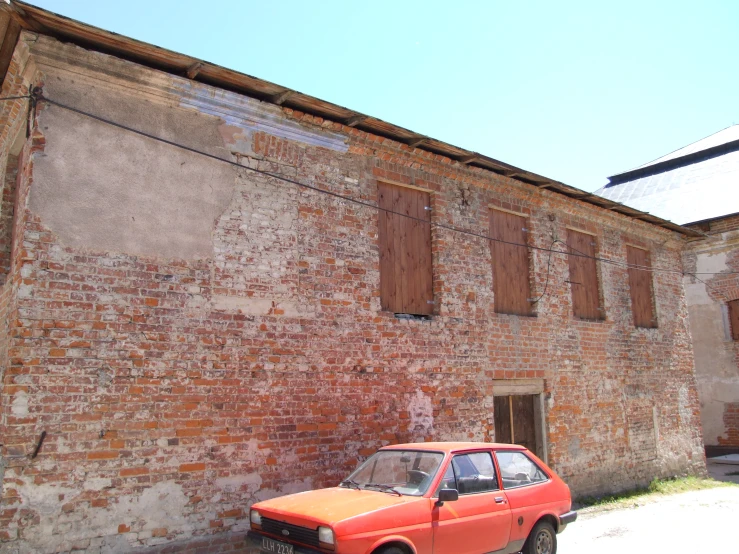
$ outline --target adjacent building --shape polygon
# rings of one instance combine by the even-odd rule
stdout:
[[[82,24],[18,2],[1,6],[0,166],[3,170],[0,413],[1,456],[0,552],[121,551],[199,540],[210,551],[229,549],[243,537],[249,505],[258,499],[334,484],[373,450],[388,443],[436,440],[516,441],[526,444],[558,470],[578,496],[645,484],[654,477],[703,472],[705,467],[682,263],[685,241],[701,233],[487,157],[280,86]]]
[[[734,125],[633,170],[611,177],[609,184],[597,193],[605,197],[684,225],[702,234],[699,238],[690,239],[685,249],[684,259],[685,282],[691,325],[705,445],[709,455],[724,453],[739,452],[739,304],[739,155],[739,125]]]

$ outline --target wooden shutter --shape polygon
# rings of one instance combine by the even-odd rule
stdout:
[[[493,270],[493,286],[495,310],[498,313],[529,315],[533,312],[530,300],[529,252],[527,247],[518,246],[514,244],[527,244],[527,234],[525,230],[528,218],[492,209],[490,219],[490,235],[493,240],[490,241]]]
[[[430,193],[412,189],[378,182],[379,221],[380,273],[380,283],[381,305],[383,310],[406,314],[427,315],[433,313],[433,297],[430,210]]]
[[[570,280],[572,295],[573,311],[575,316],[586,319],[603,319],[604,315],[600,307],[599,289],[595,256],[595,237],[588,234],[568,229],[567,242],[569,249],[569,260]]]
[[[739,300],[733,300],[728,302],[728,310],[732,337],[734,341],[739,340]]]
[[[652,328],[657,326],[654,312],[652,288],[652,275],[651,271],[629,267],[628,272],[633,317],[635,327],[641,327]],[[650,267],[649,253],[645,250],[627,245],[626,249],[627,255],[627,263],[631,266],[637,266]]]

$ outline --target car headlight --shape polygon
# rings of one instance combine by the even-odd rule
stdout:
[[[261,525],[262,523],[261,518],[261,514],[256,510],[251,509],[253,510],[250,510],[250,519],[251,527],[257,529],[261,529]]]
[[[332,550],[335,548],[335,539],[333,531],[330,527],[318,526],[318,536],[319,542],[321,547]]]

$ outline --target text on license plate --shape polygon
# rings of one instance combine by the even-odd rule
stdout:
[[[274,540],[266,537],[262,537],[262,547],[261,547],[264,552],[269,552],[277,554],[293,554],[293,545],[280,542]]]

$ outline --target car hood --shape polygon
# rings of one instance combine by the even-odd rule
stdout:
[[[419,510],[408,505],[429,505],[429,499],[412,496],[397,496],[393,494],[371,490],[362,490],[338,487],[316,490],[279,497],[255,504],[252,508],[258,510],[263,516],[307,527],[315,528],[317,524],[331,525],[338,534],[352,533],[359,517],[363,516],[361,526],[368,531],[370,527],[377,529],[393,520],[398,523],[397,518],[415,520],[429,510]]]

